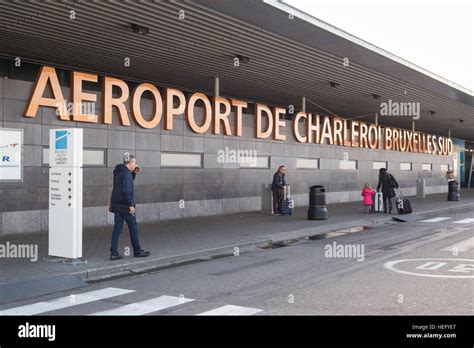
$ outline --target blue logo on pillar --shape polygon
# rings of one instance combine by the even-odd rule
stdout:
[[[68,132],[66,131],[56,131],[55,140],[55,146],[56,150],[67,150],[67,140]]]

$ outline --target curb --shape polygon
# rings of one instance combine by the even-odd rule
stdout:
[[[177,267],[224,257],[234,256],[234,249],[239,247],[239,254],[251,252],[256,248],[269,242],[268,238],[249,242],[234,244],[185,254],[181,254],[160,258],[159,257],[142,259],[132,262],[126,262],[116,263],[105,266],[101,266],[87,269],[71,273],[71,275],[76,275],[82,280],[88,283],[95,283],[135,275]]]

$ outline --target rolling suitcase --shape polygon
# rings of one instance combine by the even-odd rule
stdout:
[[[284,196],[283,194],[283,199],[281,203],[281,215],[283,215],[287,214],[292,215],[292,209],[293,211],[294,202],[292,198],[291,200],[290,193],[290,185],[286,185],[283,190]]]
[[[412,209],[410,201],[408,199],[404,199],[400,188],[396,190],[397,196],[396,200],[395,202],[397,210],[400,215],[412,213]]]
[[[373,206],[375,214],[376,213],[382,213],[383,211],[383,196],[382,192],[376,192],[374,196],[374,206]]]

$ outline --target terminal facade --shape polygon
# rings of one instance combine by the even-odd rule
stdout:
[[[77,3],[75,19],[64,19],[71,9],[61,3],[42,17],[33,16],[38,6],[27,2],[0,4],[0,8],[11,21],[0,32],[0,128],[23,130],[22,159],[22,180],[0,180],[0,235],[48,231],[49,133],[54,128],[82,128],[84,152],[83,183],[83,227],[111,225],[113,217],[108,211],[114,166],[122,161],[125,151],[134,154],[141,169],[136,178],[137,218],[141,222],[266,210],[270,204],[269,188],[274,173],[280,165],[285,165],[292,196],[297,206],[309,205],[309,186],[325,185],[328,204],[361,200],[360,193],[366,182],[376,188],[380,168],[385,168],[397,178],[405,196],[416,195],[419,181],[424,181],[426,195],[447,192],[446,170],[453,169],[462,186],[468,185],[474,147],[474,109],[472,92],[438,77],[315,19],[275,1],[217,1],[196,0],[189,2],[141,3],[135,7],[127,3],[118,3],[106,10],[101,3]],[[398,103],[412,102],[421,106],[414,115],[391,115],[381,104],[392,106]],[[18,13],[25,13],[36,20],[14,21]],[[100,15],[100,22],[90,20]]]

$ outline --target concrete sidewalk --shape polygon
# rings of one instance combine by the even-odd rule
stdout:
[[[143,248],[152,252],[149,258],[134,258],[130,256],[118,261],[109,261],[109,247],[112,227],[91,228],[85,229],[83,235],[83,258],[87,263],[76,264],[64,263],[64,260],[47,257],[47,233],[35,234],[8,235],[0,239],[0,244],[37,244],[39,256],[37,262],[32,262],[28,259],[0,259],[0,286],[29,280],[62,275],[76,275],[83,280],[90,282],[188,263],[233,254],[238,246],[240,253],[271,244],[354,227],[371,226],[391,220],[391,216],[384,214],[364,214],[361,201],[328,205],[329,216],[328,220],[318,221],[310,221],[306,219],[307,207],[296,208],[292,216],[269,215],[257,212],[213,216],[164,221],[154,223],[140,224],[140,238]],[[415,215],[446,214],[451,210],[474,209],[474,191],[464,191],[460,202],[446,202],[446,194],[431,195],[424,198],[410,197]],[[122,249],[130,245],[128,229],[124,227],[120,245]]]

